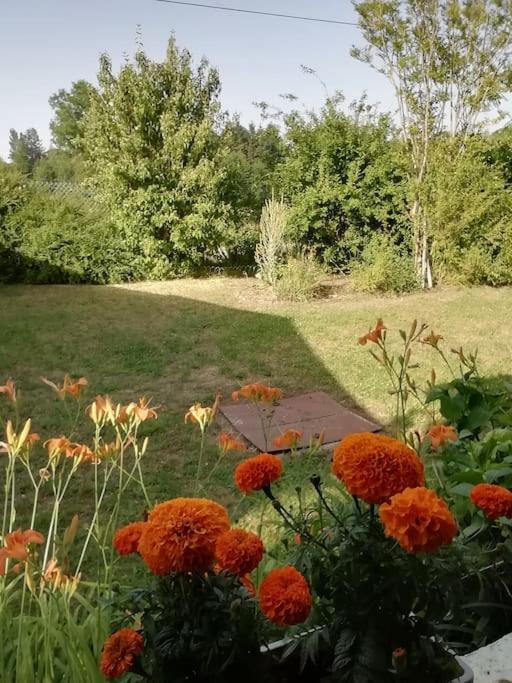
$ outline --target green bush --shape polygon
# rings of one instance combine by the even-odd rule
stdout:
[[[312,252],[304,252],[297,256],[289,258],[285,264],[281,266],[278,272],[278,277],[274,285],[274,292],[279,299],[291,301],[307,301],[313,299],[320,293],[323,281],[325,277],[325,270],[317,260]]]
[[[290,207],[290,223],[294,240],[304,247],[311,248],[332,268],[346,271],[351,260],[358,257],[371,236],[377,232],[389,234],[399,242],[410,230],[407,208],[407,180],[401,145],[396,139],[389,117],[379,115],[363,101],[356,103],[348,113],[343,108],[341,95],[329,99],[319,115],[291,114],[286,120],[287,157],[277,170],[281,182],[276,188],[283,193]]]
[[[401,251],[387,235],[374,235],[363,250],[360,260],[352,265],[352,276],[355,289],[359,291],[372,293],[383,292],[405,293],[414,290],[419,286],[415,273],[411,256]]]
[[[132,279],[139,276],[129,251],[123,248],[123,236],[111,225],[94,198],[73,194],[66,195],[32,189],[19,208],[6,216],[0,236],[0,279],[5,282],[56,283],[93,283],[101,284]]]
[[[424,189],[428,207],[434,271],[439,281],[460,283],[467,285],[487,284],[495,286],[512,284],[512,190],[507,184],[505,165],[499,160],[491,165],[488,158],[490,147],[489,141],[483,138],[475,137],[468,142],[464,154],[455,158],[449,141],[439,141],[434,151],[427,182]]]

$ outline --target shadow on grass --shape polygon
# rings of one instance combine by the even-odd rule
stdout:
[[[62,404],[40,380],[41,375],[60,382],[64,373],[87,377],[90,383],[88,400],[100,393],[108,393],[117,401],[135,400],[142,395],[150,396],[163,407],[158,420],[144,425],[145,433],[152,438],[144,466],[146,483],[152,499],[156,502],[180,495],[191,495],[199,445],[198,429],[184,423],[184,413],[196,401],[210,403],[218,390],[225,397],[246,382],[262,381],[281,388],[289,396],[322,389],[369,420],[374,420],[338,382],[297,330],[292,320],[284,315],[249,311],[187,298],[139,291],[134,288],[66,285],[34,286],[3,285],[0,289],[0,383],[8,377],[15,378],[20,389],[22,415],[32,417],[34,430],[41,434],[41,444],[48,438],[68,432],[68,418]],[[236,459],[234,455],[226,459],[208,483],[208,495],[227,504],[236,519],[258,504],[254,498],[241,498],[233,485],[232,475]],[[78,511],[85,521],[92,506],[93,488],[92,476],[85,469],[73,484],[62,511],[64,521]],[[140,518],[144,508],[143,498],[134,492],[123,509],[122,522]],[[209,472],[218,458],[215,430],[209,435],[205,459],[205,474]],[[87,442],[92,436],[92,426],[84,415],[75,438]],[[17,509],[21,527],[29,512],[30,494],[28,488]],[[296,482],[292,477],[282,485],[292,489]],[[7,418],[4,402],[0,409],[1,418]],[[42,444],[35,456],[43,461]],[[324,465],[328,469],[329,457],[326,453]],[[300,477],[307,475],[301,467]]]

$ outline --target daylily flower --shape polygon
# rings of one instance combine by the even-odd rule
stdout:
[[[220,394],[217,394],[214,403],[211,407],[207,406],[203,407],[201,403],[197,403],[190,407],[185,416],[185,422],[194,422],[199,425],[201,431],[203,431],[212,424],[217,414],[220,401]]]
[[[44,572],[41,577],[40,582],[40,587],[43,589],[48,586],[54,591],[60,588],[70,592],[72,594],[76,591],[81,575],[70,577],[66,575],[59,566],[56,558],[53,558],[47,562]]]
[[[51,438],[44,443],[45,448],[47,448],[50,458],[53,458],[60,455],[64,455],[67,457],[73,457],[73,452],[75,445],[68,438],[64,436],[59,437]]]
[[[25,444],[29,446],[39,440],[39,436],[34,433],[30,433],[31,419],[28,419],[25,423],[21,432],[18,436],[15,432],[11,420],[8,420],[6,426],[6,442],[0,442],[0,452],[11,454],[17,453]]]
[[[16,395],[15,382],[11,379],[7,379],[5,384],[0,387],[0,394],[5,394],[8,399],[9,400],[14,403],[16,402]]]
[[[443,336],[441,335],[436,335],[433,330],[432,332],[431,330],[430,334],[421,340],[422,343],[425,344],[432,346],[434,348],[438,348],[438,345],[441,340],[443,340]]]
[[[66,374],[62,385],[58,385],[43,377],[41,379],[44,383],[51,387],[58,394],[61,399],[64,399],[67,393],[75,398],[78,398],[82,391],[88,384],[88,380],[83,377],[73,381],[70,376]]]
[[[292,449],[296,447],[301,438],[303,434],[302,430],[292,429],[288,429],[283,433],[277,436],[273,440],[273,444],[275,448],[280,449]]]
[[[458,440],[458,435],[456,430],[453,426],[439,425],[433,425],[427,433],[427,437],[430,437],[432,448],[437,449],[445,443],[448,442],[454,442]]]
[[[103,423],[107,420],[113,421],[115,410],[114,406],[110,397],[107,396],[97,395],[93,403],[88,406],[85,413],[90,417],[93,422],[98,425]]]
[[[136,420],[142,422],[151,419],[157,419],[157,415],[156,408],[150,408],[150,400],[146,399],[146,397],[141,397],[137,403],[132,402],[127,405],[125,409],[128,417],[134,416]]]
[[[239,390],[232,392],[232,400],[237,401],[241,398],[257,403],[261,402],[270,403],[275,403],[281,399],[283,395],[282,390],[259,383],[254,383],[245,385]]]
[[[362,336],[358,340],[359,345],[366,345],[368,341],[375,343],[378,343],[382,338],[382,333],[387,329],[383,323],[383,319],[379,318],[374,329],[370,329],[368,333]]]
[[[246,447],[244,443],[236,439],[235,435],[225,432],[221,432],[218,438],[218,444],[221,452],[225,454],[229,451],[239,451],[241,452],[246,451]]]
[[[40,544],[44,543],[44,536],[38,532],[30,529],[25,531],[19,529],[11,533],[5,535],[4,547],[0,549],[0,576],[6,575],[6,564],[8,559],[14,559],[19,562],[13,568],[14,571],[19,571],[22,564],[26,562],[29,556],[29,546],[32,544]]]

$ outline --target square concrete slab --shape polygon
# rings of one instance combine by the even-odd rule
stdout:
[[[240,403],[221,405],[220,410],[231,426],[259,450],[272,453],[281,451],[273,446],[273,439],[288,429],[302,430],[303,434],[297,447],[301,448],[309,446],[311,438],[318,438],[323,431],[323,443],[327,445],[338,442],[349,433],[360,432],[380,432],[380,426],[346,409],[324,392],[314,392],[296,397],[283,399],[275,406],[260,408],[264,419],[252,403]]]

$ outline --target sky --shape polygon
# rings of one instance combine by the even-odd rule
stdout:
[[[262,101],[277,105],[283,104],[280,94],[293,92],[307,109],[320,107],[325,97],[324,87],[319,80],[301,73],[301,65],[315,69],[330,94],[341,89],[349,102],[366,92],[370,102],[379,103],[382,110],[394,109],[392,93],[384,77],[350,57],[350,46],[362,43],[357,27],[309,22],[226,12],[168,4],[154,0],[0,0],[0,157],[7,159],[9,128],[23,130],[35,126],[46,146],[50,144],[49,122],[52,113],[48,103],[49,96],[61,88],[68,89],[74,80],[85,79],[95,84],[99,54],[108,52],[117,68],[134,50],[139,26],[145,51],[155,60],[162,59],[169,35],[174,32],[179,45],[188,49],[197,60],[204,56],[219,69],[222,85],[222,103],[224,108],[240,115],[242,123],[259,122],[259,113],[252,103]],[[357,20],[350,0],[202,0],[212,4],[349,21]]]

